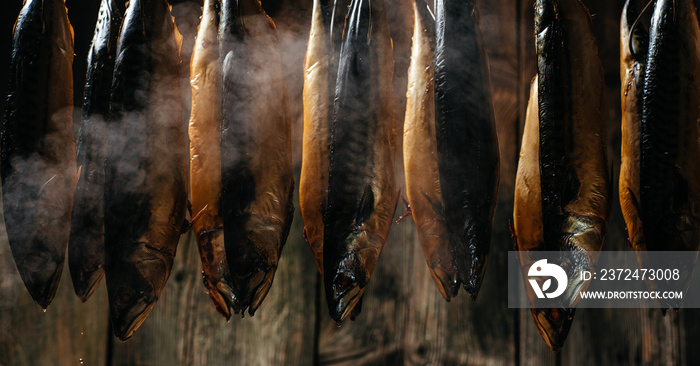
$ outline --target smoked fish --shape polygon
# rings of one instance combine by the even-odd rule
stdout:
[[[220,150],[221,104],[221,65],[219,57],[218,36],[219,19],[218,14],[220,4],[218,0],[205,0],[203,9],[203,13],[196,40],[191,63],[192,108],[189,124],[190,152],[190,185],[192,213],[202,212],[197,220],[193,222],[193,228],[199,250],[202,267],[203,282],[219,313],[229,319],[235,303],[225,250],[223,232],[223,221],[220,210],[221,190],[221,154]]]
[[[626,223],[630,243],[635,250],[645,250],[645,245],[641,231],[642,225],[639,214],[640,182],[640,154],[642,105],[644,86],[644,80],[649,36],[640,22],[632,30],[632,27],[641,15],[641,9],[637,9],[635,0],[627,0],[623,9],[620,28],[620,64],[622,121],[621,130],[621,163],[619,183],[619,197],[623,215]]]
[[[441,195],[435,129],[434,83],[435,20],[424,0],[413,0],[414,25],[411,61],[408,73],[408,80],[406,114],[404,124],[403,151],[406,182],[406,192],[422,249],[432,277],[443,297],[448,301],[457,294],[460,284],[449,243],[449,237],[445,222],[444,211]]]
[[[493,110],[487,60],[479,31],[474,0],[437,0],[436,6],[435,97],[435,129],[440,190],[449,246],[459,280],[474,301],[477,297],[487,263],[493,221],[497,199],[500,169],[499,147]]]
[[[291,126],[287,93],[281,66],[279,41],[274,23],[266,14],[258,0],[223,0],[222,5],[219,40],[223,79],[222,90],[221,148],[222,210],[225,249],[235,297],[234,312],[244,314],[246,310],[252,316],[261,304],[270,289],[283,247],[286,241],[293,217],[293,173],[291,149]]]
[[[175,27],[167,0],[130,0],[119,37],[112,88],[109,123],[109,145],[105,166],[105,262],[104,266],[113,331],[120,340],[129,339],[151,312],[170,274],[180,235],[184,225],[187,200],[187,148],[182,113],[179,53],[182,39]]]
[[[340,44],[343,28],[343,14],[347,14],[347,1],[314,0],[313,5],[311,27],[305,62],[303,98],[304,108],[304,125],[302,159],[299,193],[301,214],[304,222],[304,237],[312,251],[319,273],[323,276],[323,218],[327,200],[331,122],[333,117],[333,102],[337,73]]]
[[[586,284],[580,280],[580,271],[592,269],[597,261],[596,252],[602,249],[610,207],[611,190],[605,150],[605,115],[603,74],[588,10],[577,0],[538,0],[536,4],[535,28],[538,62],[538,75],[533,83],[516,179],[514,222],[518,251],[558,251],[570,253],[576,259],[575,264],[568,268],[569,281],[562,308],[550,309],[532,308],[532,314],[541,335],[551,350],[556,353],[563,345],[571,325],[579,292],[585,290]],[[521,254],[521,264],[526,271],[532,263],[527,254]]]
[[[77,178],[75,148],[72,126],[73,102],[73,31],[68,19],[64,0],[26,0],[14,28],[7,103],[2,128],[2,145],[0,167],[2,179],[3,211],[10,248],[21,277],[32,298],[45,310],[54,297],[61,276],[69,235],[74,192]]]
[[[82,113],[82,120],[78,140],[78,156],[77,160],[79,175],[74,200],[68,251],[69,267],[75,293],[84,302],[88,300],[103,276],[104,254],[104,146],[105,142],[106,120],[109,114],[109,104],[118,37],[125,10],[125,2],[118,0],[102,0],[91,46],[88,55],[88,67]]]
[[[629,149],[622,156],[633,164],[634,175],[621,182],[621,202],[631,241],[637,253],[638,262],[644,269],[648,259],[645,251],[687,251],[694,252],[691,258],[670,268],[679,268],[682,275],[678,283],[685,290],[690,283],[700,247],[700,212],[696,209],[700,203],[700,135],[698,122],[700,115],[698,104],[700,100],[700,31],[694,5],[691,0],[658,0],[652,18],[644,71],[643,94],[641,100],[641,123],[638,114],[625,121],[629,127],[622,136]],[[661,306],[679,308],[679,302],[660,301]]]
[[[323,268],[326,297],[331,317],[339,324],[358,306],[388,235],[398,198],[394,176],[396,141],[395,114],[393,96],[393,55],[385,5],[382,0],[352,0],[347,18],[339,60],[331,129],[327,207],[324,215],[323,248]]]

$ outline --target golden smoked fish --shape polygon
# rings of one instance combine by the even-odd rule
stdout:
[[[165,285],[171,270],[179,238],[184,225],[187,200],[187,148],[182,115],[179,54],[181,38],[175,26],[166,0],[130,0],[119,37],[111,97],[109,141],[105,167],[105,274],[110,307],[110,316],[115,335],[122,340],[129,339],[151,312]]]
[[[479,31],[474,0],[437,0],[436,5],[435,98],[435,129],[440,189],[450,252],[460,281],[474,301],[477,297],[485,272],[490,245],[493,220],[497,202],[500,168],[499,147],[493,110],[487,58]]]
[[[0,167],[2,177],[3,211],[10,248],[21,277],[32,298],[45,310],[54,297],[61,276],[70,230],[70,220],[77,174],[74,138],[72,128],[73,100],[73,31],[68,19],[64,0],[26,0],[15,25],[12,44],[12,55],[9,73],[10,82],[2,132],[2,147]]]
[[[118,0],[102,0],[98,18],[90,50],[88,54],[88,67],[83,105],[83,116],[78,141],[78,166],[79,176],[74,201],[68,252],[71,277],[76,295],[84,302],[90,297],[103,275],[104,255],[104,150],[106,127],[106,119],[109,114],[110,95],[118,37],[125,9],[125,2]]]
[[[219,24],[218,11],[220,5],[218,0],[205,0],[202,18],[196,40],[191,63],[192,108],[189,126],[190,148],[190,184],[192,213],[201,213],[198,219],[193,222],[193,228],[199,250],[203,271],[203,281],[210,297],[221,314],[229,319],[235,303],[225,250],[223,232],[223,221],[220,211],[221,189],[221,155],[220,148],[221,106],[221,67],[218,44],[218,28]]]
[[[413,43],[408,77],[407,100],[403,144],[404,166],[406,178],[406,191],[422,249],[432,277],[443,297],[448,301],[457,294],[460,284],[449,243],[440,188],[435,130],[434,83],[435,21],[427,5],[424,0],[413,0],[414,20]]]
[[[221,145],[222,196],[221,205],[223,219],[225,248],[235,297],[234,312],[244,314],[246,310],[252,316],[261,304],[270,289],[283,247],[286,241],[293,217],[293,177],[291,147],[291,128],[286,87],[281,65],[279,41],[274,23],[266,14],[258,0],[223,0],[219,38],[223,79]]]
[[[700,140],[698,102],[700,98],[700,31],[694,5],[691,0],[659,1],[655,5],[648,37],[640,22],[635,23],[641,12],[633,1],[626,2],[621,22],[621,40],[622,122],[622,164],[619,187],[620,203],[627,226],[630,242],[637,253],[637,258],[641,268],[649,268],[646,251],[693,251],[693,257],[675,265],[680,267],[681,278],[675,285],[687,290],[700,247],[700,212],[696,209],[700,204]],[[658,300],[661,306],[678,308],[681,304],[672,300]],[[654,290],[655,284],[648,281],[650,288]]]
[[[593,269],[598,258],[593,252],[601,251],[608,219],[611,191],[605,152],[605,117],[603,73],[588,11],[578,0],[538,0],[536,4],[535,29],[538,60],[538,77],[533,81],[516,180],[514,218],[517,246],[520,251],[559,251],[569,253],[577,258],[576,264],[567,270],[569,281],[562,308],[551,309],[533,308],[532,314],[542,337],[553,352],[557,352],[563,345],[571,325],[579,292],[585,290],[587,283],[580,281],[580,271]],[[532,264],[527,254],[521,254],[521,264],[525,270]]]
[[[394,174],[396,134],[392,79],[393,75],[393,57],[385,4],[380,0],[352,0],[347,18],[339,61],[336,85],[329,160],[328,202],[324,218],[323,267],[326,298],[331,316],[339,325],[358,305],[374,270],[390,229],[398,197]]]
[[[301,214],[304,222],[304,238],[310,246],[320,274],[323,275],[323,218],[327,202],[330,138],[330,128],[333,116],[333,102],[337,73],[341,37],[343,29],[344,9],[347,9],[348,0],[314,0],[310,34],[305,61],[304,87],[303,91],[304,113],[304,126],[301,177],[299,190]]]

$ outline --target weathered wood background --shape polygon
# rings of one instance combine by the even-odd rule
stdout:
[[[565,347],[557,356],[551,353],[540,338],[528,310],[507,309],[506,294],[506,257],[513,246],[508,227],[512,214],[514,181],[530,81],[535,72],[532,0],[478,0],[481,27],[488,52],[501,153],[501,183],[490,258],[483,286],[477,302],[473,304],[463,293],[449,304],[442,299],[429,276],[411,219],[394,226],[366,295],[363,312],[357,320],[336,328],[327,313],[320,279],[308,248],[301,235],[302,222],[298,211],[270,293],[255,318],[233,319],[228,323],[217,314],[201,283],[199,258],[191,234],[182,238],[172,275],[153,313],[131,340],[123,344],[111,335],[104,284],[85,305],[74,296],[66,269],[55,299],[45,314],[32,300],[21,282],[3,232],[0,237],[0,366],[29,365],[369,365],[513,365],[699,364],[700,348],[694,345],[700,340],[700,311],[688,308],[665,316],[657,309],[579,309]],[[279,30],[293,118],[293,147],[298,181],[299,164],[301,160],[303,59],[308,35],[311,0],[264,1]],[[608,150],[610,163],[619,167],[620,135],[618,36],[622,0],[583,0],[591,12],[605,71],[608,125]],[[412,26],[411,0],[389,1],[395,58],[395,91],[398,122],[402,126]],[[67,4],[76,35],[76,103],[80,102],[85,71],[85,59],[100,1],[68,0]],[[180,32],[186,37],[183,49],[183,83],[187,84],[188,62],[201,9],[197,1],[176,1],[173,9]],[[14,21],[21,6],[21,0],[4,0],[0,23],[0,69],[7,69],[10,56],[9,42]],[[616,194],[604,250],[627,250],[628,245]],[[6,89],[7,73],[0,71],[0,92]],[[397,179],[403,180],[402,160],[397,160]],[[189,104],[189,94],[182,97]]]

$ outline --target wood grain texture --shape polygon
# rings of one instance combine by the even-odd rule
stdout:
[[[366,293],[362,312],[357,320],[337,329],[330,318],[311,252],[301,236],[302,223],[298,210],[271,291],[255,317],[227,321],[214,310],[201,282],[201,267],[192,235],[183,236],[170,280],[150,317],[128,342],[122,343],[109,334],[106,293],[102,284],[87,304],[81,304],[70,287],[65,272],[55,300],[45,314],[34,304],[23,286],[9,252],[4,233],[0,233],[0,365],[79,365],[81,357],[85,365],[462,365],[587,365],[668,364],[693,365],[700,362],[700,309],[684,309],[664,315],[657,309],[578,309],[567,343],[559,355],[552,354],[540,337],[529,310],[507,309],[506,268],[507,251],[514,248],[508,227],[512,218],[513,188],[530,82],[536,71],[532,0],[477,0],[480,24],[489,58],[494,105],[501,155],[501,179],[490,255],[483,286],[475,304],[463,292],[449,304],[443,300],[429,275],[411,218],[394,225]],[[311,0],[263,1],[277,25],[281,42],[284,72],[290,99],[295,178],[298,183],[301,155],[303,62],[310,22]],[[623,1],[583,0],[591,12],[605,74],[608,127],[608,156],[611,166],[620,166],[620,111],[618,61],[618,24]],[[395,69],[394,85],[398,127],[402,127],[405,104],[406,76],[410,56],[412,17],[410,1],[392,2],[391,22],[394,45]],[[183,36],[183,85],[187,85],[187,69],[200,11],[197,0],[174,1],[173,12]],[[624,224],[615,195],[604,250],[628,250]],[[403,163],[397,155],[397,185],[403,187]],[[190,117],[186,106],[182,123]],[[0,53],[9,56],[9,49],[1,48]],[[612,172],[617,185],[618,168]],[[81,14],[73,7],[71,17]],[[396,216],[405,212],[399,205]],[[182,99],[189,102],[187,91]]]

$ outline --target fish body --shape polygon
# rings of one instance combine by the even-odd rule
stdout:
[[[152,310],[168,279],[185,219],[187,196],[187,151],[182,114],[179,53],[181,40],[173,21],[167,0],[130,0],[119,37],[112,88],[109,123],[109,147],[105,167],[105,272],[112,325],[115,335],[122,340],[128,339],[145,320]]]
[[[349,1],[314,0],[313,6],[311,27],[304,68],[305,67],[303,96],[304,108],[304,125],[302,163],[299,189],[301,214],[304,222],[304,237],[312,251],[319,273],[323,275],[323,219],[327,198],[329,165],[330,133],[333,116],[333,102],[338,64],[338,59],[343,30],[344,19]]]
[[[192,108],[189,124],[190,150],[190,185],[192,213],[202,212],[201,216],[192,224],[199,250],[203,271],[203,282],[218,311],[228,319],[235,301],[226,256],[223,235],[223,222],[220,211],[221,189],[221,160],[220,143],[221,111],[221,65],[219,57],[218,36],[219,17],[218,12],[220,5],[218,0],[207,0],[204,4],[202,18],[196,40],[191,63]]]
[[[642,223],[639,214],[640,184],[640,155],[642,103],[643,97],[646,60],[648,49],[648,34],[640,24],[631,30],[635,21],[640,15],[642,9],[637,9],[635,0],[629,0],[625,3],[621,20],[620,33],[620,66],[622,113],[621,138],[621,163],[619,183],[619,198],[631,245],[636,250],[644,250],[645,245],[642,232]]]
[[[2,132],[2,145],[0,168],[2,177],[3,211],[11,251],[21,277],[31,296],[45,310],[53,298],[61,276],[70,229],[70,220],[77,174],[76,168],[75,145],[72,128],[73,98],[73,32],[63,0],[26,0],[15,25],[12,44],[12,55],[9,73],[10,82]]]
[[[695,253],[690,261],[678,264],[683,275],[679,282],[685,290],[689,284],[700,246],[700,162],[700,134],[698,122],[700,115],[698,104],[700,97],[700,32],[693,2],[688,0],[660,0],[656,2],[649,35],[649,46],[645,68],[639,141],[638,159],[639,175],[637,201],[639,205],[636,215],[641,219],[642,231],[636,231],[632,242],[636,245],[638,260],[643,265],[646,261],[644,251],[690,251]],[[662,302],[662,306],[680,307],[676,302]]]
[[[360,301],[388,235],[398,198],[394,173],[396,141],[395,115],[392,86],[393,68],[392,47],[384,1],[352,0],[347,18],[339,61],[331,133],[327,206],[324,219],[323,264],[325,291],[331,317],[339,324],[350,314]]]
[[[434,81],[435,21],[425,1],[421,0],[413,0],[414,20],[413,42],[408,81],[406,114],[404,124],[403,151],[406,180],[406,192],[422,249],[432,277],[440,292],[447,301],[457,294],[460,284],[449,243],[440,188],[435,130]]]
[[[254,314],[269,291],[293,218],[293,174],[291,148],[291,128],[287,95],[281,64],[279,42],[274,23],[265,13],[258,0],[223,0],[219,38],[223,80],[221,135],[221,162],[222,195],[221,208],[223,217],[225,249],[236,301],[235,312]]]
[[[486,266],[490,244],[492,224],[496,207],[499,178],[499,149],[492,103],[487,61],[479,32],[474,1],[438,0],[436,7],[435,99],[435,128],[440,189],[450,249],[459,278],[466,291],[475,299],[479,291]]]
[[[601,251],[608,219],[611,192],[605,150],[605,117],[603,73],[588,11],[578,0],[539,0],[536,5],[535,30],[538,60],[538,77],[533,82],[516,181],[514,219],[518,250],[523,251],[560,251],[574,257],[577,263],[566,271],[570,279],[580,278],[580,272],[594,268],[597,258],[592,252]],[[562,308],[552,309],[532,309],[532,314],[541,335],[552,351],[556,352],[562,347],[570,328],[574,313],[573,307],[578,300],[578,293],[586,289],[586,284],[576,280],[569,280]],[[521,264],[526,270],[532,264],[527,254],[521,254]]]
[[[118,0],[102,0],[92,43],[88,56],[88,65],[81,127],[78,139],[78,156],[77,160],[79,175],[74,201],[68,250],[70,271],[75,293],[83,301],[87,301],[103,276],[104,250],[104,151],[106,120],[109,114],[109,103],[118,37],[125,9],[124,3]]]

